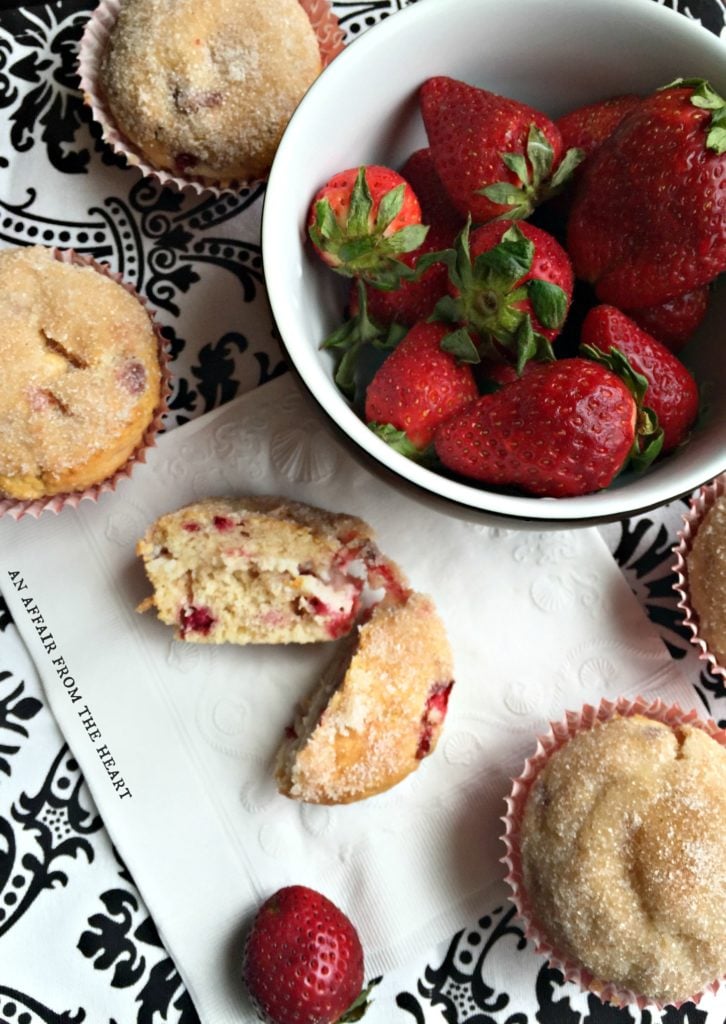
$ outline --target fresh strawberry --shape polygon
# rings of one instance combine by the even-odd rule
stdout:
[[[579,151],[570,151],[562,158],[562,143],[558,129],[546,115],[526,105],[448,77],[432,77],[423,84],[419,93],[421,110],[435,167],[453,203],[463,217],[470,214],[476,224],[500,217],[516,219],[528,216],[536,205],[563,185],[580,159]]]
[[[633,94],[625,94],[596,102],[576,109],[554,121],[561,134],[563,146],[567,148],[576,148],[582,151],[586,160],[615,130],[626,115],[630,113],[641,101],[641,97]]]
[[[396,288],[402,274],[410,276],[410,269],[400,262],[401,255],[416,249],[423,243],[427,229],[421,222],[421,209],[413,189],[398,173],[386,167],[372,165],[365,167],[347,169],[333,176],[317,193],[312,203],[308,219],[308,232],[316,250],[327,265],[341,274],[361,278],[382,288]]]
[[[349,919],[328,899],[316,891],[297,885],[281,889],[267,900],[258,911],[245,945],[243,975],[253,1005],[260,1019],[268,1024],[332,1024],[336,1022],[359,1020],[365,1010],[367,992],[362,994],[364,964],[362,948],[356,931]]]
[[[726,268],[726,103],[704,80],[687,80],[667,87],[642,100],[588,160],[578,184],[568,225],[567,245],[577,276],[594,284],[600,301],[625,309],[657,305],[707,284]]]
[[[401,169],[401,174],[413,189],[420,203],[423,222],[430,226],[430,231],[436,230],[445,235],[456,235],[463,225],[465,218],[454,206],[446,191],[436,170],[430,148],[423,148],[412,153]]]
[[[430,446],[435,429],[450,416],[477,397],[478,393],[471,366],[460,358],[477,358],[474,346],[470,344],[452,352],[442,349],[442,341],[451,333],[445,324],[421,322],[413,327],[383,363],[368,386],[365,404],[365,418],[371,428],[394,448],[409,457],[417,458]]]
[[[447,257],[450,279],[450,296],[437,303],[436,316],[445,322],[462,325],[476,334],[482,354],[487,357],[510,358],[520,369],[529,358],[553,358],[551,343],[562,328],[572,296],[573,274],[568,255],[553,237],[529,223],[500,220],[480,226],[470,234],[468,226],[461,232],[453,252]]]
[[[424,243],[417,249],[401,256],[401,260],[414,270],[421,256],[450,248],[464,221],[451,203],[435,170],[429,149],[421,149],[412,153],[400,171],[412,187],[420,203],[423,219],[429,229]],[[379,324],[386,325],[394,322],[411,326],[431,314],[437,301],[447,292],[448,276],[446,266],[441,262],[434,262],[415,280],[403,279],[395,290],[382,290],[372,286],[366,286],[368,313]],[[352,317],[359,311],[358,290],[352,286],[348,306]]]
[[[706,285],[659,305],[626,310],[627,315],[646,331],[675,353],[679,351],[690,340],[702,321],[707,311],[709,296],[709,287]]]
[[[687,369],[673,353],[618,309],[607,305],[600,305],[591,310],[583,322],[581,354],[595,358],[606,357],[615,349],[624,355],[632,368],[646,378],[648,385],[644,397],[644,405],[654,413],[663,432],[663,453],[670,451],[684,440],[698,412],[698,392],[697,385]],[[616,368],[612,361],[605,359],[604,364]]]
[[[435,433],[435,451],[448,470],[489,485],[514,487],[535,495],[556,497],[582,495],[607,487],[627,462],[636,440],[637,404],[626,383],[608,369],[586,359],[575,358],[531,364],[526,375],[477,400],[446,421]]]
[[[366,285],[366,296],[369,315],[382,325],[397,323],[411,326],[417,322],[430,316],[438,300],[447,293],[448,283],[447,266],[442,262],[436,262],[426,268],[417,279],[402,279],[395,290],[383,290],[371,285]],[[432,226],[422,246],[416,250],[401,257],[403,263],[415,271],[420,257],[453,247],[455,234],[443,234]],[[354,318],[360,310],[358,289],[355,284],[350,288],[349,311]]]

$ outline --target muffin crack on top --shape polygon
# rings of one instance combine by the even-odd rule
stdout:
[[[685,1000],[722,975],[726,961],[726,917],[722,911],[726,893],[726,749],[699,727],[687,725],[676,728],[640,715],[617,718],[576,735],[550,758],[530,789],[521,826],[521,851],[524,889],[537,924],[556,949],[582,964],[595,977],[594,989],[608,983],[665,1003]]]
[[[162,349],[152,318],[137,297],[97,266],[63,259],[62,255],[40,246],[0,251],[0,304],[4,326],[0,336],[0,369],[4,378],[0,399],[0,497],[23,501],[85,490],[111,478],[139,450],[162,405]]]

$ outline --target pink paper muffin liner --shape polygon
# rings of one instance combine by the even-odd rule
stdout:
[[[674,588],[678,596],[678,606],[683,612],[683,621],[690,631],[690,640],[699,650],[699,658],[707,662],[712,673],[726,679],[726,666],[721,664],[700,634],[698,616],[691,604],[688,577],[688,560],[696,534],[706,514],[726,491],[726,474],[722,474],[709,483],[704,485],[691,500],[688,512],[683,515],[683,526],[677,535],[678,544],[674,547],[675,561],[673,568],[676,577]]]
[[[550,964],[560,970],[567,980],[577,983],[583,990],[593,992],[602,1000],[621,1007],[633,1004],[641,1009],[647,1006],[663,1009],[667,1005],[680,1005],[686,1001],[698,1003],[706,992],[716,992],[726,977],[716,979],[700,991],[675,1004],[665,1003],[596,977],[584,965],[558,950],[551,942],[545,930],[538,924],[524,885],[520,848],[522,824],[525,806],[532,786],[552,754],[563,747],[576,735],[614,718],[640,715],[656,720],[673,728],[685,725],[699,727],[726,748],[726,730],[720,729],[714,720],[700,718],[695,710],[685,711],[677,705],[667,705],[662,700],[648,701],[641,697],[632,699],[620,698],[614,702],[603,699],[598,706],[585,705],[580,712],[566,711],[564,721],[551,722],[549,733],[538,738],[535,753],[526,760],[521,776],[514,780],[510,796],[506,798],[507,814],[502,818],[505,828],[503,839],[507,851],[502,861],[507,870],[505,880],[511,891],[511,898],[522,920],[526,938],[533,942],[536,952],[546,957]]]
[[[180,176],[156,167],[149,163],[141,150],[118,129],[99,84],[99,70],[110,34],[117,19],[122,0],[101,0],[99,6],[92,12],[83,34],[79,49],[78,70],[84,101],[90,108],[94,119],[101,127],[103,140],[130,165],[138,167],[144,176],[154,178],[162,185],[180,190],[188,186],[199,194],[208,193],[219,196],[227,192],[250,188],[266,180],[266,176],[249,181],[223,180],[215,182],[200,176]],[[344,34],[328,0],[297,0],[308,16],[317,37],[323,69],[344,49]]]
[[[162,334],[161,329],[147,300],[117,273],[112,271],[107,265],[99,263],[91,257],[78,254],[73,250],[52,249],[53,256],[61,262],[82,266],[89,266],[118,283],[141,303],[148,315],[157,340],[159,363],[161,374],[159,403],[139,445],[123,466],[108,478],[86,489],[29,500],[22,500],[0,497],[0,517],[5,515],[16,520],[28,515],[36,519],[44,512],[58,513],[65,507],[77,508],[82,500],[97,501],[102,494],[114,491],[121,479],[130,477],[136,464],[145,462],[147,451],[156,445],[156,438],[163,425],[163,418],[168,410],[168,401],[171,391],[171,377],[169,369],[169,344]]]

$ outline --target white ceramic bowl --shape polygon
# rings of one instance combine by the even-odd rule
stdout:
[[[726,45],[699,25],[651,0],[440,0],[422,0],[371,29],[346,48],[311,87],[292,118],[279,147],[268,182],[262,225],[262,249],[269,300],[288,358],[313,398],[369,465],[389,474],[391,481],[412,489],[418,497],[461,515],[536,528],[563,528],[616,520],[659,505],[687,493],[726,469],[726,359],[723,332],[726,319],[726,286],[716,287],[707,319],[681,355],[701,384],[703,411],[689,444],[639,476],[626,473],[606,491],[580,497],[552,499],[498,493],[438,475],[404,458],[375,436],[351,409],[332,381],[333,359],[318,344],[341,319],[348,283],[322,265],[306,242],[306,217],[314,193],[335,171],[369,162],[399,167],[411,152],[427,144],[416,98],[418,88],[427,77],[445,74],[520,100],[556,117],[582,104],[620,93],[651,91],[679,77],[707,77],[722,94],[726,92]]]

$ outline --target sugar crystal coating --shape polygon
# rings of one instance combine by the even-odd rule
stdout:
[[[320,53],[312,25],[296,0],[145,0],[125,0],[100,65],[100,85],[120,131],[137,146],[154,166],[182,176],[188,173],[215,181],[250,180],[265,175],[284,129],[296,105],[321,69]]]
[[[84,489],[113,475],[140,444],[160,399],[159,344],[150,319],[142,304],[122,286],[93,268],[58,261],[49,250],[39,246],[22,249],[9,249],[0,253],[0,309],[4,329],[0,333],[0,366],[4,383],[0,395],[0,495],[21,500]]]
[[[697,616],[699,633],[721,666],[726,666],[726,495],[721,495],[707,513],[698,528],[687,560],[688,574],[688,587],[692,606]]]
[[[726,893],[726,749],[696,726],[672,727],[642,716],[616,718],[577,735],[549,758],[529,792],[520,833],[524,886],[537,925],[557,951],[580,962],[602,983],[612,982],[639,995],[665,1002],[683,1001],[726,972],[726,915],[722,912]]]

